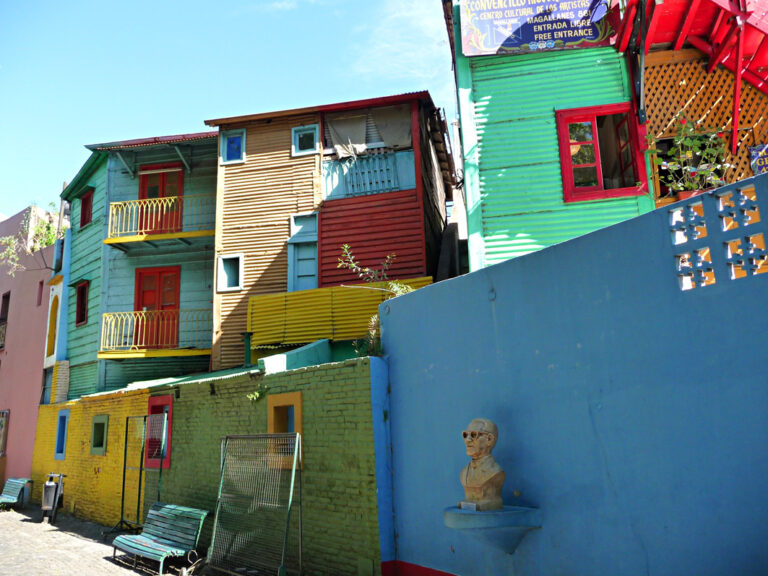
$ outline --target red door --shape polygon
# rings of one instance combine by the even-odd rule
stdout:
[[[183,174],[180,164],[161,164],[142,167],[140,174],[139,200],[156,200],[140,204],[138,218],[139,232],[149,234],[171,233],[182,230],[182,221],[181,198],[183,194]]]
[[[145,349],[170,349],[178,347],[179,303],[179,288],[180,266],[136,269],[135,298],[135,310],[142,313],[137,315],[134,331],[134,346]]]

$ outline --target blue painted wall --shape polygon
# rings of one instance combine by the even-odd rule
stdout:
[[[374,434],[374,444],[378,509],[378,517],[381,563],[395,561],[395,535],[393,523],[392,459],[392,450],[389,420],[390,414],[390,406],[388,388],[388,375],[386,362],[380,358],[370,357],[372,422]]]
[[[759,234],[768,239],[768,176],[758,196],[763,222],[723,233],[715,195],[702,197],[708,237],[673,247],[669,211],[684,203],[661,209],[565,243],[391,300],[381,306],[383,347],[388,355],[391,391],[395,524],[398,560],[465,576],[514,575],[764,575],[768,566],[768,416],[768,375],[765,369],[766,354],[768,274],[731,280],[724,250],[725,240]],[[513,557],[495,551],[444,526],[442,510],[463,498],[458,473],[467,460],[460,432],[473,417],[489,417],[498,423],[501,437],[494,454],[506,471],[505,504],[535,505],[542,510],[543,528],[528,535]],[[680,289],[676,255],[706,246],[710,247],[717,284],[684,291]]]

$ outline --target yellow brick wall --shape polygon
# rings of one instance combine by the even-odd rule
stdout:
[[[126,416],[141,416],[147,414],[148,396],[146,389],[121,393],[104,394],[57,404],[41,405],[39,409],[32,472],[34,482],[32,499],[37,502],[41,500],[43,484],[51,472],[66,474],[64,492],[64,510],[77,516],[111,526],[117,523],[120,519]],[[106,451],[104,455],[91,455],[91,431],[93,417],[101,414],[109,415],[107,434]],[[69,409],[70,413],[64,461],[54,459],[58,414],[61,409]],[[128,486],[128,490],[136,490],[135,486]],[[134,515],[136,505],[134,500],[132,504]],[[132,503],[127,502],[126,506],[130,508]]]

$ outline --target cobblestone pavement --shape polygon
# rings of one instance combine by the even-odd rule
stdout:
[[[101,533],[106,527],[90,522],[86,522],[64,514],[58,514],[55,525],[40,522],[40,512],[31,505],[20,512],[11,510],[0,512],[0,576],[145,576],[150,573],[157,574],[158,564],[147,561],[147,568],[153,571],[123,565],[112,561],[112,547],[101,539]],[[179,574],[172,567],[166,574]]]

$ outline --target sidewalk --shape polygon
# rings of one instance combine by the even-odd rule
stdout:
[[[112,547],[101,539],[101,532],[107,528],[90,522],[86,522],[64,514],[58,514],[55,525],[41,524],[39,508],[30,505],[20,512],[14,511],[0,511],[0,576],[7,576],[141,576],[150,573],[140,568],[135,569],[112,561]],[[148,567],[156,572],[158,563],[146,562]]]

